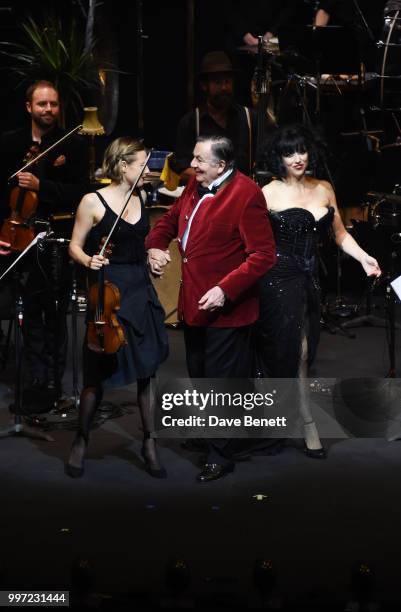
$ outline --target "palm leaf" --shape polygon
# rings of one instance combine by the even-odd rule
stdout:
[[[54,82],[60,91],[64,104],[64,108],[70,106],[75,112],[81,114],[84,93],[99,87],[98,69],[93,53],[95,43],[93,39],[89,48],[85,49],[84,37],[78,23],[73,19],[69,25],[62,24],[60,19],[55,17],[48,17],[41,23],[37,22],[30,16],[21,26],[24,34],[23,44],[16,44],[5,41],[0,43],[0,53],[8,57],[10,61],[9,69],[20,78],[20,84],[25,85],[31,81],[44,78]]]

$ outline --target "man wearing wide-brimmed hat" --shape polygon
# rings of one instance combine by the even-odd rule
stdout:
[[[246,174],[250,174],[252,163],[252,147],[254,140],[253,131],[256,126],[256,122],[252,120],[252,112],[247,108],[236,103],[234,99],[234,77],[235,71],[229,57],[222,51],[212,51],[203,56],[199,73],[200,85],[204,95],[204,103],[188,113],[180,120],[177,131],[176,149],[172,168],[181,174],[184,170],[187,177],[191,176],[193,172],[190,167],[192,156],[193,146],[198,136],[207,136],[216,135],[229,137],[234,145],[237,166],[240,171]]]

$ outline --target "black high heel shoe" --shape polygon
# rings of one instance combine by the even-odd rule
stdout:
[[[327,457],[327,452],[323,446],[321,448],[317,449],[311,449],[307,447],[306,443],[304,443],[303,451],[308,458],[322,459],[326,459]]]
[[[151,432],[144,432],[144,438],[142,447],[141,451],[141,455],[145,463],[146,470],[152,477],[156,478],[163,479],[167,478],[167,473],[164,467],[161,466],[158,461],[155,446],[155,456],[152,458],[150,455],[149,450],[146,449],[146,440],[154,440],[151,436]]]
[[[72,478],[81,478],[84,473],[84,467],[85,451],[88,444],[88,436],[81,431],[78,431],[75,438],[71,448],[70,455],[74,447],[78,442],[81,437],[85,443],[84,455],[82,461],[82,466],[78,467],[73,465],[68,462],[65,463],[64,468],[65,474]]]

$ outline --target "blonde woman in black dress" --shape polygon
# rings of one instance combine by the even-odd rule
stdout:
[[[150,280],[147,268],[144,240],[149,230],[149,221],[141,195],[140,188],[148,171],[146,167],[112,238],[114,246],[109,259],[98,254],[102,237],[107,236],[131,189],[146,162],[147,154],[142,142],[129,138],[119,138],[110,144],[105,153],[103,167],[104,174],[111,179],[111,184],[96,192],[85,195],[79,206],[70,245],[70,255],[74,260],[88,269],[95,283],[98,277],[94,273],[104,267],[105,278],[118,287],[121,298],[121,306],[117,314],[119,321],[122,325],[127,343],[114,355],[99,354],[89,349],[85,338],[83,353],[83,390],[81,395],[79,413],[79,425],[66,467],[66,473],[72,477],[81,477],[84,472],[84,461],[92,419],[101,401],[104,387],[120,387],[137,381],[137,398],[141,415],[144,434],[142,453],[146,468],[152,476],[160,478],[166,477],[166,472],[159,460],[154,439],[150,436],[154,430],[154,401],[150,383],[159,366],[168,355],[167,337],[164,325],[164,313]]]

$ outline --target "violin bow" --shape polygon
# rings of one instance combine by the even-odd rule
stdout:
[[[47,153],[80,129],[82,130],[83,124],[78,125],[69,132],[62,137],[57,141],[51,145],[44,151],[39,154],[28,162],[21,168],[13,174],[8,178],[8,183],[16,176],[21,172],[22,172],[28,168],[34,163],[35,163],[41,158],[47,154]]]
[[[146,160],[142,168],[128,194],[126,201],[114,223],[108,235],[105,240],[103,245],[100,251],[99,255],[103,256],[112,235],[123,214],[134,191],[147,166],[149,159],[151,155],[152,151],[150,151],[147,156]]]

